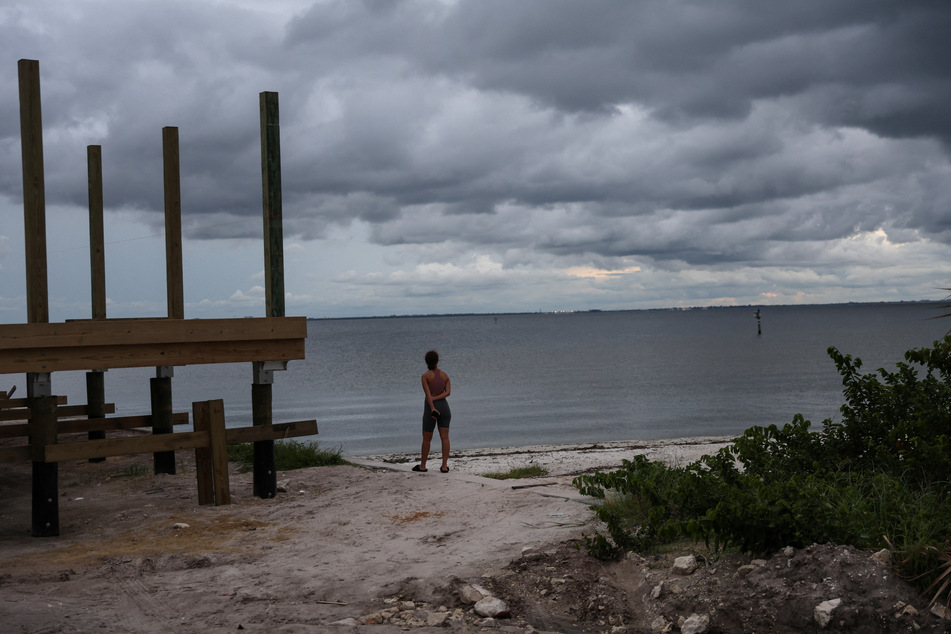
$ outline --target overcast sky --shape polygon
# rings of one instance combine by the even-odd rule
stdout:
[[[799,0],[795,2],[648,0],[629,2],[542,0],[272,1],[0,0],[0,323],[26,322],[17,59],[40,60],[43,112],[51,321],[90,317],[86,146],[103,146],[108,316],[166,316],[162,126],[180,128],[186,318],[264,315],[263,237],[258,94],[276,90],[280,100],[287,314],[319,317],[943,299],[951,278],[951,1]]]

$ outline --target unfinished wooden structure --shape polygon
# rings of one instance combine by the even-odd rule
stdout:
[[[35,536],[59,536],[58,487],[58,462],[69,460],[103,460],[109,456],[152,453],[155,473],[175,473],[174,451],[195,449],[199,503],[230,503],[226,444],[255,442],[254,494],[268,499],[276,493],[273,439],[317,434],[316,420],[273,424],[271,393],[274,371],[286,369],[288,361],[304,359],[306,318],[284,316],[279,124],[276,93],[260,93],[267,309],[265,318],[184,320],[178,128],[163,128],[168,316],[151,319],[108,319],[106,314],[101,147],[88,146],[92,318],[49,324],[47,279],[45,204],[39,65],[36,60],[19,60],[19,72],[27,291],[27,323],[0,325],[0,374],[26,373],[27,394],[21,399],[0,391],[0,438],[27,438],[26,444],[0,448],[0,462],[32,461],[32,531]],[[226,429],[222,400],[194,402],[192,413],[193,432],[174,432],[175,425],[188,425],[189,413],[172,413],[172,382],[174,366],[243,362],[252,363],[252,427]],[[156,367],[156,376],[151,381],[151,416],[109,417],[116,408],[105,401],[103,373],[111,368]],[[52,376],[56,371],[87,370],[87,404],[69,405],[52,391]],[[107,429],[151,428],[152,434],[133,437],[106,438]],[[87,433],[86,439],[63,442],[62,433]]]

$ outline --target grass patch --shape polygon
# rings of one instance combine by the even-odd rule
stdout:
[[[320,448],[317,442],[302,442],[285,440],[275,442],[274,447],[276,468],[279,472],[311,467],[342,465],[347,463],[341,456],[341,449],[325,450]],[[253,443],[242,443],[228,446],[228,457],[229,461],[240,465],[239,470],[244,473],[252,470],[254,458]]]
[[[518,467],[510,469],[508,472],[484,473],[483,477],[491,478],[499,480],[528,478],[532,477],[545,476],[549,473],[547,469],[538,465],[534,465],[526,467]]]

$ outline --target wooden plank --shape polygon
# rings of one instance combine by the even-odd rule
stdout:
[[[20,446],[8,447],[0,448],[0,463],[9,462],[22,462],[30,460],[32,448],[30,445],[22,445]]]
[[[18,398],[16,399],[12,399],[0,400],[0,415],[2,415],[3,410],[7,409],[22,408],[28,408],[28,398]],[[57,396],[57,405],[67,405],[67,396]],[[8,420],[24,420],[26,419],[11,418]],[[4,420],[2,417],[0,420]]]
[[[122,430],[151,427],[152,423],[150,415],[84,419],[58,420],[58,430],[60,435],[65,434],[95,431]],[[29,423],[15,423],[0,425],[0,438],[10,438],[25,437],[29,435]],[[172,414],[173,425],[188,425],[190,415],[186,412]]]
[[[281,439],[314,435],[318,433],[316,420],[309,420],[268,425],[234,428],[227,429],[227,444],[236,444],[276,439]]]
[[[304,359],[305,342],[302,338],[282,340],[229,341],[193,343],[188,341],[160,344],[81,346],[72,348],[32,349],[18,349],[0,348],[0,373],[37,372],[160,366],[178,366],[198,364],[229,363]]]
[[[45,186],[39,61],[35,60],[19,59],[18,64],[21,144],[26,272],[27,317],[30,324],[49,322],[48,277],[46,230]]]
[[[88,440],[62,443],[47,446],[43,455],[46,462],[57,462],[102,457],[139,454],[167,450],[185,450],[207,445],[211,441],[208,432],[178,432],[169,434],[98,440]]]
[[[279,104],[279,96],[277,92],[263,92],[259,94],[261,141],[264,242],[266,300],[266,316],[271,317],[283,317],[285,313],[283,251],[282,197]]]
[[[209,421],[211,460],[214,479],[215,505],[226,505],[231,503],[225,421],[223,400],[218,399],[209,401]]]
[[[28,421],[30,418],[30,412],[29,408],[18,408],[16,409],[0,410],[0,421]],[[88,415],[88,409],[87,405],[67,405],[57,407],[57,416],[60,418]],[[110,414],[115,412],[115,403],[108,403],[104,405],[105,413]]]
[[[212,465],[210,445],[206,444],[195,448],[196,471],[199,505],[214,504],[214,475]],[[209,434],[210,441],[209,403],[205,401],[193,402],[193,418],[195,431]]]
[[[224,319],[133,319],[75,320],[59,323],[35,324],[0,324],[0,337],[5,348],[18,349],[121,345],[138,345],[186,342],[191,343],[233,341],[262,341],[306,338],[306,317],[256,318]]]
[[[178,127],[167,126],[162,128],[164,182],[167,298],[167,317],[175,319],[184,319],[183,281],[181,214],[181,198]]]

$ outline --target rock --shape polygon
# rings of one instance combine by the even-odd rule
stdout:
[[[360,625],[360,622],[353,618],[346,618],[341,620],[330,623],[330,625],[348,626],[353,627]]]
[[[283,480],[277,481],[276,486],[276,492],[280,492],[285,493],[288,491],[289,485],[289,480]]]
[[[499,628],[500,624],[493,618],[485,618],[479,625],[483,628]]]
[[[795,552],[795,548],[791,546],[787,546],[783,551],[783,552],[786,557],[790,557],[794,556]]]
[[[459,597],[465,604],[474,604],[490,594],[476,586],[470,585],[464,585],[459,591]]]
[[[746,576],[753,571],[757,569],[757,566],[750,564],[740,566],[737,570],[736,574],[741,577],[745,577]]]
[[[750,564],[756,567],[760,567],[765,566],[769,563],[765,560],[761,559],[755,559],[750,562]]]
[[[663,616],[658,616],[651,622],[651,632],[655,634],[665,634],[672,631],[672,624]]]
[[[814,620],[818,623],[819,627],[823,629],[828,626],[832,619],[832,613],[841,603],[840,597],[832,600],[824,601],[814,608]]]
[[[402,601],[399,606],[400,611],[411,611],[416,609],[416,604],[412,601]]]
[[[672,569],[673,574],[689,575],[696,571],[698,567],[697,559],[692,555],[687,555],[685,556],[677,557],[674,562]]]
[[[660,599],[663,593],[664,589],[664,582],[662,581],[656,585],[652,590],[650,596],[652,600],[656,600]]]
[[[449,612],[436,612],[434,613],[429,613],[427,617],[426,622],[427,626],[434,627],[440,627],[444,626],[447,622],[449,618]]]
[[[507,605],[500,599],[490,596],[482,599],[475,604],[474,609],[479,616],[488,617],[495,617],[500,614],[508,611]]]
[[[870,558],[875,561],[884,566],[888,567],[891,563],[891,552],[887,549],[882,549],[873,554]]]
[[[182,530],[190,528],[190,525],[186,523],[180,522],[178,522],[173,524],[172,528],[176,530]]]
[[[706,615],[691,614],[691,616],[687,618],[681,626],[681,634],[701,634],[707,631],[709,627],[709,617]]]
[[[542,558],[545,554],[540,550],[533,546],[527,546],[522,548],[521,555],[522,559],[527,560],[536,560]]]

